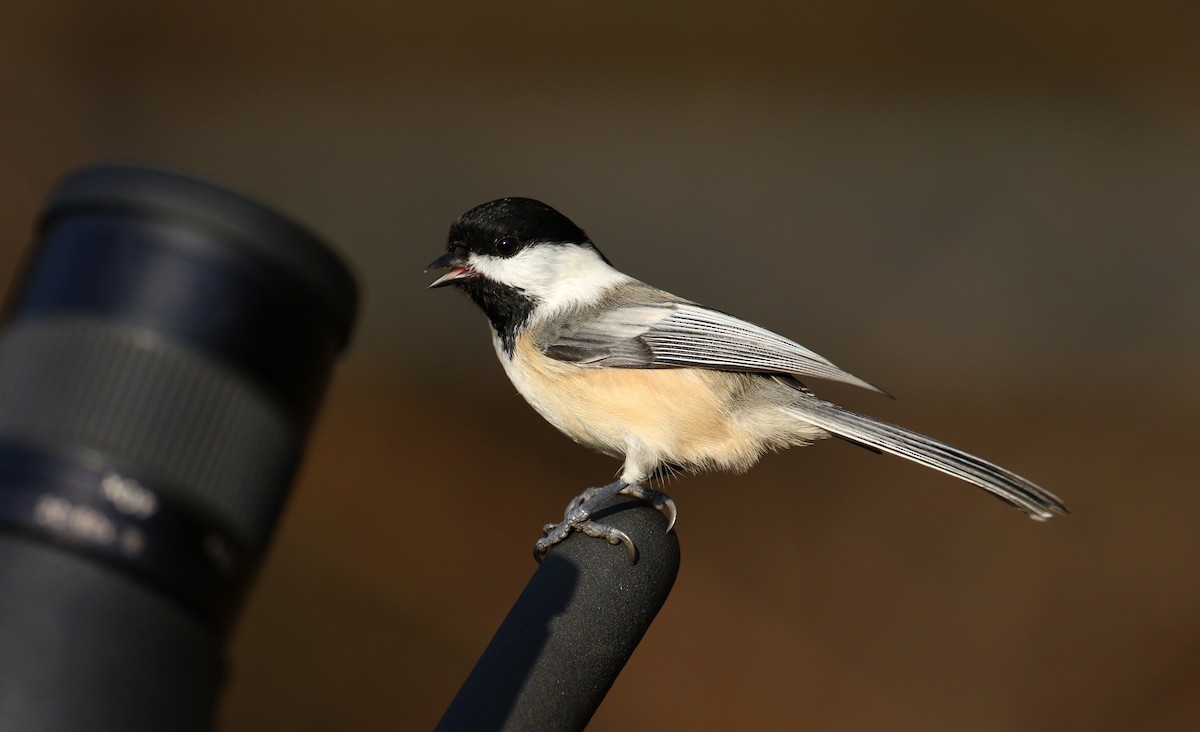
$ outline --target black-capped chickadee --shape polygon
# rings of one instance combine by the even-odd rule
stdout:
[[[449,269],[429,287],[458,286],[487,314],[499,360],[519,393],[548,421],[578,443],[625,461],[618,481],[586,491],[571,501],[561,523],[547,525],[534,553],[539,558],[574,530],[624,545],[636,561],[634,542],[620,530],[590,520],[591,511],[618,492],[653,502],[674,524],[675,506],[668,497],[643,485],[654,477],[678,470],[747,470],[767,451],[805,444],[834,435],[874,450],[894,454],[975,484],[1041,521],[1068,510],[1057,497],[1014,473],[923,435],[850,411],[816,397],[799,380],[810,376],[882,391],[803,346],[750,323],[652,287],[616,270],[577,225],[544,203],[524,198],[504,198],[480,205],[463,215],[449,230],[448,251],[426,269]]]

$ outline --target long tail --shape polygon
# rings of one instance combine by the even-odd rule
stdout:
[[[1069,513],[1065,505],[1055,496],[1032,482],[996,465],[928,437],[885,422],[849,411],[831,403],[815,398],[808,398],[788,407],[796,416],[833,434],[874,449],[895,455],[943,472],[983,488],[1011,505],[1024,511],[1035,520],[1044,521],[1058,514]]]

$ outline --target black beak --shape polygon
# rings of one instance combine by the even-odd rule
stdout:
[[[447,252],[433,261],[424,271],[428,273],[432,270],[451,269],[428,286],[431,289],[446,286],[473,275],[473,270],[462,264],[457,263],[453,253]]]
[[[424,271],[427,273],[433,270],[440,269],[447,269],[451,267],[451,263],[453,260],[453,253],[447,252],[436,259],[427,266]]]

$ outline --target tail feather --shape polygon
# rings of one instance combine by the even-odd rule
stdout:
[[[869,417],[855,413],[819,399],[811,398],[791,405],[789,409],[799,418],[833,434],[864,446],[905,458],[981,487],[1006,502],[1022,510],[1035,520],[1046,520],[1057,514],[1069,513],[1065,505],[1055,496],[1032,482],[996,465],[921,434]]]

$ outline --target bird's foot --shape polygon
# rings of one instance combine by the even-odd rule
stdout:
[[[650,504],[666,516],[668,523],[667,532],[671,530],[675,523],[677,512],[674,501],[664,493],[635,485],[630,485],[619,480],[605,486],[589,488],[568,503],[562,522],[547,524],[543,527],[544,537],[536,542],[534,552],[535,559],[540,563],[552,547],[568,538],[573,532],[578,531],[594,538],[601,538],[613,545],[623,544],[629,556],[631,564],[637,562],[638,554],[635,544],[627,534],[618,528],[591,520],[591,514],[603,503],[618,493],[632,496]]]

